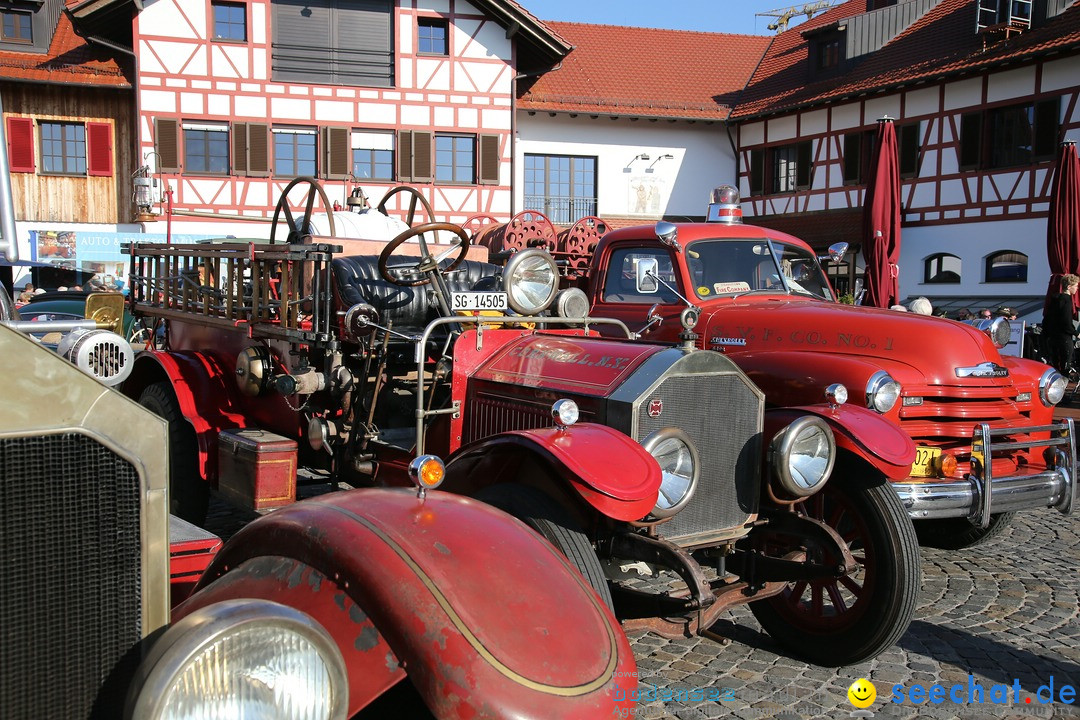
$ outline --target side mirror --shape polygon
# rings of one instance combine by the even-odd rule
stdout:
[[[847,242],[839,242],[828,247],[828,259],[833,262],[838,263],[842,261],[848,250],[849,246]]]
[[[640,258],[636,261],[635,268],[636,275],[635,280],[635,288],[638,293],[647,294],[655,294],[659,288],[659,284],[657,279],[658,269],[658,262],[656,258]]]
[[[674,248],[679,251],[680,247],[677,241],[677,234],[678,230],[677,226],[669,222],[663,221],[658,221],[654,227],[654,231],[660,241]]]

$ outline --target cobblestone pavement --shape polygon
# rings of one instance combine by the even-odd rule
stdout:
[[[899,643],[872,661],[840,669],[815,667],[787,656],[759,627],[748,609],[740,608],[723,617],[714,629],[733,641],[727,647],[703,638],[668,640],[651,633],[631,637],[641,680],[640,690],[650,692],[650,685],[684,695],[695,688],[730,689],[730,700],[694,702],[647,700],[635,708],[635,718],[776,718],[783,720],[848,717],[854,709],[847,700],[847,687],[862,676],[876,686],[877,700],[869,709],[879,718],[1080,718],[1080,516],[1066,517],[1050,509],[1018,513],[1012,527],[987,546],[960,551],[923,550],[923,584],[914,621]],[[942,704],[893,704],[893,686],[900,685],[906,694],[915,683],[927,688],[936,683],[946,686]],[[1066,683],[1078,691],[1073,704],[1040,704],[1035,695],[1053,676],[1055,695]],[[1008,685],[1010,705],[989,703],[993,685]],[[967,704],[968,684],[984,687],[983,704]],[[963,684],[964,705],[951,702],[947,693],[953,684]],[[1018,680],[1021,699],[1017,702],[1012,689]]]

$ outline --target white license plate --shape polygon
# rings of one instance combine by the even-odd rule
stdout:
[[[507,310],[507,294],[502,292],[461,292],[452,294],[451,310],[456,311],[482,311],[486,310],[503,311]]]

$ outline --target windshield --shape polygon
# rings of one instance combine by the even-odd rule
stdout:
[[[804,248],[773,240],[697,240],[687,246],[686,255],[696,295],[700,298],[739,294],[755,291],[798,294],[828,300],[835,299],[815,255]]]

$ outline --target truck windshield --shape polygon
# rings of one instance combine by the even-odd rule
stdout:
[[[700,298],[708,298],[720,295],[735,295],[755,291],[802,295],[828,300],[835,299],[815,255],[804,248],[773,240],[748,240],[712,239],[695,241],[687,246],[686,256],[696,295]]]

